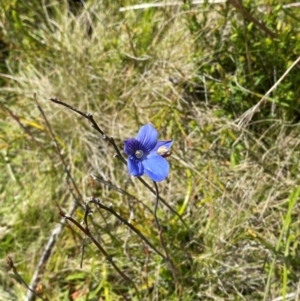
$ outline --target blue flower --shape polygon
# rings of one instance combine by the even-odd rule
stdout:
[[[130,138],[124,141],[124,151],[128,156],[127,166],[130,174],[134,176],[141,176],[144,174],[148,175],[148,177],[154,181],[159,182],[165,179],[168,175],[170,169],[169,164],[165,158],[170,155],[170,149],[173,143],[173,140],[163,141],[158,141],[158,133],[156,129],[150,124],[146,124],[140,128],[136,138]]]

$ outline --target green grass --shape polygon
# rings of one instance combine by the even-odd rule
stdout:
[[[169,179],[159,184],[159,193],[174,210],[181,215],[188,228],[160,201],[158,213],[166,245],[178,273],[178,286],[182,290],[180,298],[167,263],[138,237],[109,212],[93,207],[94,212],[89,218],[91,232],[118,266],[136,284],[141,300],[296,300],[299,293],[299,154],[299,66],[294,67],[258,110],[249,124],[241,128],[237,127],[237,118],[258,102],[297,58],[299,51],[299,10],[281,6],[287,3],[279,1],[244,1],[246,10],[276,34],[276,38],[271,38],[230,5],[192,5],[119,11],[119,7],[137,4],[133,1],[86,1],[85,6],[52,0],[47,3],[32,0],[29,5],[21,1],[5,1],[0,12],[1,39],[0,71],[0,202],[0,248],[2,268],[0,272],[0,300],[24,300],[27,290],[15,274],[5,268],[5,258],[11,254],[19,274],[29,284],[51,232],[61,220],[57,203],[66,212],[78,194],[67,177],[48,128],[34,100],[34,92],[50,124],[63,158],[84,200],[92,196],[99,197],[105,205],[111,204],[116,212],[129,221],[162,252],[153,215],[155,196],[136,179],[129,176],[126,168],[116,156],[113,148],[79,115],[49,101],[54,96],[84,112],[90,112],[106,135],[113,136],[119,148],[123,150],[123,140],[136,135],[140,126],[150,122],[158,129],[161,139],[174,139],[173,154],[168,158],[171,168]],[[69,222],[56,241],[52,254],[44,267],[36,290],[46,300],[124,300],[124,295],[130,300],[139,300],[132,284],[123,279],[90,240],[86,237],[82,269],[80,265],[83,233]],[[91,178],[90,174],[98,174],[106,181],[126,191],[122,193]],[[80,224],[84,218],[84,210],[78,207],[73,216]]]

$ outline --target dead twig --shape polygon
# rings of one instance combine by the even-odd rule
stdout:
[[[228,0],[229,3],[234,7],[242,14],[244,18],[251,22],[252,22],[263,31],[272,38],[274,39],[277,38],[277,34],[266,27],[266,25],[259,21],[244,8],[242,4],[239,0]]]
[[[100,244],[94,237],[89,230],[87,218],[88,216],[91,212],[88,205],[86,205],[86,207],[84,219],[84,223],[85,227],[83,226],[70,216],[66,215],[61,209],[60,211],[60,215],[64,218],[72,223],[85,234],[85,236],[89,237],[90,239],[96,246],[104,256],[105,258],[112,266],[121,277],[126,281],[130,283],[133,287],[139,300],[140,300],[139,292],[134,282],[123,272],[120,269],[115,263],[113,259]],[[130,300],[125,296],[123,294],[123,296],[125,300]]]
[[[88,202],[88,203],[92,203],[96,204],[99,208],[103,209],[111,213],[112,214],[129,228],[135,233],[161,257],[166,260],[167,259],[151,242],[136,228],[131,224],[124,218],[117,213],[113,208],[112,206],[107,206],[105,205],[98,199],[91,198]]]
[[[9,270],[12,270],[15,275],[16,275],[19,280],[34,296],[39,298],[43,300],[44,300],[35,290],[31,289],[24,280],[18,272],[17,269],[14,264],[13,260],[11,256],[7,256],[6,258],[6,262]]]

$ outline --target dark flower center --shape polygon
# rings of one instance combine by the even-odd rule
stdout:
[[[143,154],[144,154],[142,150],[138,150],[135,152],[135,156],[139,159],[142,158]]]

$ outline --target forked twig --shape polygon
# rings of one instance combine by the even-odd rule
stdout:
[[[99,199],[89,198],[91,199],[87,202],[89,203],[93,203],[95,204],[102,209],[103,209],[111,213],[112,214],[129,228],[135,233],[148,245],[160,256],[164,259],[167,260],[167,259],[151,242],[136,228],[131,224],[124,218],[117,213],[112,207],[113,206],[107,206],[102,203]]]
[[[119,193],[127,196],[134,200],[137,203],[139,203],[146,209],[150,212],[152,213],[152,210],[145,204],[140,200],[138,199],[133,195],[129,193],[125,190],[115,185],[109,181],[105,180],[101,177],[98,175],[92,174],[91,177],[95,180],[100,183],[102,183],[115,191],[119,192]]]
[[[115,263],[113,259],[100,244],[94,237],[91,233],[88,226],[87,218],[90,212],[88,205],[86,205],[86,208],[84,220],[85,227],[84,227],[74,219],[70,216],[66,215],[61,209],[60,214],[60,215],[67,220],[71,222],[78,228],[88,237],[91,239],[91,240],[105,257],[105,258],[113,267],[120,276],[126,281],[130,283],[133,287],[139,300],[140,300],[139,292],[134,282],[123,272],[120,269]],[[127,297],[123,295],[124,299],[130,301]]]
[[[18,272],[17,269],[14,264],[13,260],[11,256],[7,256],[6,258],[6,262],[9,269],[10,270],[14,271],[13,272],[24,286],[30,291],[31,291],[33,295],[43,300],[45,300],[40,296],[39,296],[37,292],[36,292],[27,285],[27,284]]]

